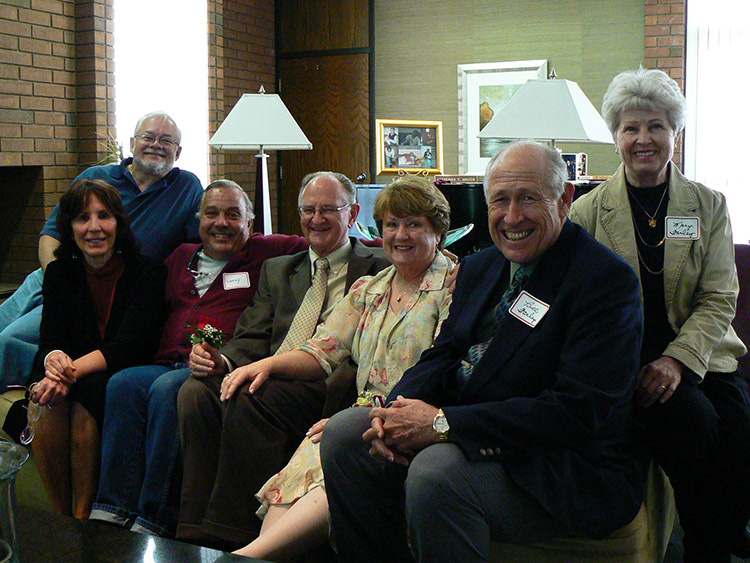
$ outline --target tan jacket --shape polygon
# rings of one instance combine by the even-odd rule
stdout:
[[[693,381],[700,382],[707,371],[731,372],[737,369],[736,358],[742,356],[747,350],[730,325],[734,317],[739,287],[734,259],[734,249],[730,222],[724,196],[698,183],[687,180],[671,162],[667,216],[682,217],[698,217],[700,221],[700,238],[696,240],[665,239],[664,278],[665,305],[670,324],[677,336],[663,353],[680,361],[697,376]],[[569,218],[580,224],[599,241],[619,254],[640,274],[635,235],[625,181],[624,167],[622,164],[610,179],[594,190],[575,201]]]

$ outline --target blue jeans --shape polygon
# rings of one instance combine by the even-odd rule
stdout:
[[[0,392],[4,391],[7,385],[16,384],[28,384],[39,345],[39,331],[41,322],[43,270],[39,269],[30,274],[12,296],[0,305]]]
[[[184,363],[171,366],[152,365],[129,368],[117,373],[108,381],[104,423],[102,431],[102,462],[99,488],[92,517],[148,530],[162,536],[173,536],[177,525],[179,490],[179,483],[173,484],[173,478],[181,478],[181,459],[177,420],[176,400],[179,389],[190,374]]]

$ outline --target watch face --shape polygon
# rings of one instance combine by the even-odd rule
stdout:
[[[449,426],[447,421],[444,416],[440,416],[435,419],[434,424],[434,429],[439,433],[444,433],[449,430]]]

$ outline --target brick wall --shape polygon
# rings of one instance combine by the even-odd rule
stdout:
[[[0,281],[17,282],[38,266],[36,255],[38,232],[61,195],[80,171],[105,156],[97,142],[98,136],[114,131],[114,84],[112,72],[112,0],[4,0],[0,7],[0,198],[13,203],[13,213],[5,212],[0,229]]]
[[[38,266],[36,251],[39,231],[57,201],[80,171],[106,157],[106,137],[114,135],[115,91],[113,53],[113,0],[4,0],[0,6],[0,197],[6,205],[0,213],[0,282],[17,282]],[[242,93],[257,92],[262,83],[270,93],[275,90],[275,61],[273,3],[262,0],[209,0],[210,133],[214,132]],[[228,177],[237,181],[253,194],[256,160],[250,153],[221,153],[211,151],[211,178]],[[272,156],[269,163],[272,187],[275,182],[275,160]]]
[[[209,135],[213,134],[243,93],[257,93],[261,85],[270,93],[275,92],[274,3],[261,0],[209,0]],[[210,179],[228,178],[237,182],[247,190],[255,204],[256,159],[253,152],[230,152],[211,149],[210,160]],[[268,164],[273,225],[278,225],[276,214],[278,203],[276,189],[276,158],[272,151]],[[256,204],[256,217],[262,214]]]
[[[15,202],[0,217],[0,281],[18,281],[37,266],[36,251],[38,231],[61,195],[79,171],[105,157],[104,136],[114,134],[113,17],[112,0],[4,0],[0,6],[0,199]],[[265,0],[209,0],[209,131],[212,135],[242,93],[255,93],[262,84],[268,92],[275,92],[274,4]],[[645,0],[645,37],[644,66],[664,69],[683,86],[685,67],[685,22],[686,0]],[[252,154],[210,151],[210,178],[229,177],[254,194],[256,160]],[[272,191],[275,184],[275,155],[269,161]],[[18,192],[19,182],[28,184],[27,192]],[[277,207],[276,193],[272,193],[274,220]],[[681,145],[674,160],[681,163]]]
[[[684,92],[686,37],[686,8],[687,0],[645,0],[645,36],[644,67],[663,70],[676,80]],[[683,159],[683,149],[681,137],[675,149],[674,162],[681,166]]]
[[[97,163],[104,157],[104,143],[108,135],[115,135],[115,105],[113,0],[75,0],[76,33],[76,108],[78,132],[78,154],[79,164],[84,167]]]

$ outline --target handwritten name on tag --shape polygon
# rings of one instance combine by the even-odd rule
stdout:
[[[548,311],[550,306],[542,301],[534,297],[523,290],[514,302],[509,311],[513,316],[531,327],[535,327]]]
[[[666,219],[666,231],[665,235],[667,239],[692,240],[698,240],[700,237],[700,218],[696,217],[668,217]]]
[[[240,272],[238,273],[227,273],[223,274],[223,286],[225,290],[228,290],[242,288],[249,288],[250,286],[249,274],[246,272]]]

